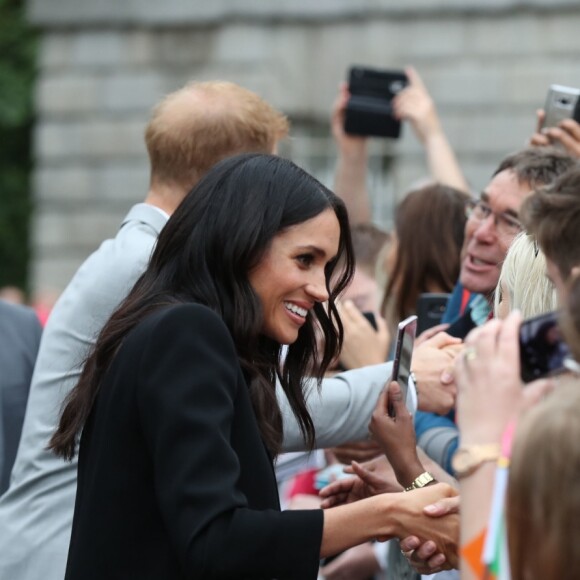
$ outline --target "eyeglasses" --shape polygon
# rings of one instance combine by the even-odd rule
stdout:
[[[532,240],[534,252],[534,258],[537,258],[539,251],[539,246],[537,240],[535,236],[532,236]]]
[[[472,200],[466,203],[466,217],[475,221],[482,222],[493,215],[494,224],[498,233],[504,236],[513,236],[523,230],[521,222],[516,218],[506,213],[495,213],[487,203],[481,200],[475,201]]]

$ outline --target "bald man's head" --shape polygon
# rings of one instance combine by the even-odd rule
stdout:
[[[169,95],[155,107],[145,133],[145,138],[151,165],[151,183],[181,187],[184,194],[217,162],[227,157],[246,152],[271,153],[275,151],[277,142],[287,135],[289,127],[287,118],[254,93],[231,82],[219,81],[191,83]]]

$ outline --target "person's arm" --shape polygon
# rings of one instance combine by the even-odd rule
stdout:
[[[459,433],[456,423],[448,416],[443,416],[432,413],[426,413],[418,411],[415,416],[415,430],[418,447],[422,449],[426,457],[430,458],[434,462],[441,466],[447,472],[452,474],[451,459],[457,448],[459,439]]]
[[[316,434],[316,448],[333,447],[354,441],[362,441],[368,438],[368,424],[379,395],[391,374],[392,362],[374,365],[341,373],[331,378],[324,378],[319,390],[315,379],[309,379],[307,386],[307,405],[315,426]],[[279,384],[277,384],[277,395],[283,417],[284,434],[283,443],[283,451],[305,451],[305,444],[297,422],[287,399]]]
[[[400,387],[397,382],[391,382],[388,391],[384,390],[378,401],[371,420],[370,429],[375,439],[379,442],[388,462],[392,467],[399,483],[404,488],[408,487],[413,481],[417,477],[425,471],[430,472],[437,481],[442,481],[456,487],[456,482],[444,469],[432,460],[416,446],[413,418],[402,401]],[[392,404],[394,416],[389,416],[387,412],[389,400]]]
[[[467,337],[465,353],[458,358],[456,365],[456,378],[458,386],[458,422],[461,439],[460,452],[465,451],[470,454],[480,452],[484,446],[488,449],[497,448],[496,456],[488,452],[486,461],[474,461],[469,472],[457,473],[461,495],[462,578],[471,579],[478,578],[478,570],[470,565],[471,560],[465,554],[473,554],[478,540],[485,532],[489,517],[496,465],[503,434],[508,424],[521,410],[529,397],[538,397],[552,387],[551,381],[536,381],[534,385],[528,385],[524,391],[520,376],[518,332],[521,321],[520,313],[513,313],[504,321],[494,320],[475,330]]]
[[[455,496],[457,491],[445,484],[437,484],[407,493],[382,494],[348,504],[324,510],[324,527],[321,553],[322,557],[335,554],[349,547],[374,539],[384,541],[394,538],[405,538],[412,535],[423,541],[427,540],[434,542],[437,552],[444,554],[450,566],[457,566],[458,517],[454,514],[441,518],[430,518],[423,513],[424,507],[446,498]]]
[[[436,182],[453,187],[461,191],[469,192],[469,187],[462,172],[454,152],[446,136],[440,121],[435,105],[422,80],[418,74],[412,67],[408,67],[406,71],[410,84],[393,99],[393,108],[396,118],[409,121],[417,137],[424,147],[431,175]]]
[[[368,366],[337,374],[335,377],[324,379],[319,391],[316,380],[312,379],[307,384],[307,405],[315,426],[317,448],[335,447],[350,442],[366,440],[369,434],[368,424],[380,393],[391,376],[392,361],[384,364]],[[452,375],[448,372],[461,345],[461,340],[440,333],[414,349],[412,367],[419,392],[419,409],[431,412],[445,413],[454,407],[456,390]],[[300,429],[282,388],[277,384],[277,397],[282,412],[284,429],[283,451],[305,451],[305,445]],[[407,397],[407,408],[414,408],[414,389],[410,388]]]
[[[344,120],[346,105],[349,98],[349,93],[346,83],[342,83],[339,88],[339,93],[334,103],[331,118],[331,129],[337,148],[337,161],[334,185],[334,190],[337,195],[342,198],[348,208],[350,225],[372,222],[370,197],[367,188],[368,156],[368,138],[359,136],[349,135],[344,130]]]

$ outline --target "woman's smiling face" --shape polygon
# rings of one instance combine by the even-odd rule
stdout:
[[[299,331],[316,302],[326,301],[328,297],[325,269],[328,263],[334,259],[338,252],[340,237],[340,228],[338,220],[333,210],[328,208],[313,218],[290,227],[276,235],[259,264],[249,273],[249,282],[261,300],[264,318],[262,333],[269,338],[281,344],[291,344],[297,339]]]

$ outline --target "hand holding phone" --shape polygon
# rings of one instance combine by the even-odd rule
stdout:
[[[549,88],[546,99],[545,110],[545,114],[541,128],[557,127],[561,121],[571,118],[580,123],[580,89],[576,88],[553,84]]]
[[[407,401],[408,383],[411,372],[411,362],[417,326],[417,316],[413,315],[399,323],[397,333],[395,349],[395,353],[390,381],[397,381],[401,389],[403,401]],[[394,417],[394,412],[391,404],[389,402],[388,409],[388,414]]]

